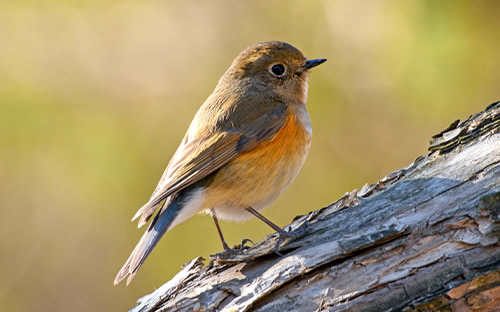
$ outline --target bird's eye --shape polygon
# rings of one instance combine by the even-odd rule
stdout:
[[[285,66],[282,64],[274,64],[276,65],[272,65],[269,70],[272,74],[278,77],[282,77],[285,74],[286,70]]]

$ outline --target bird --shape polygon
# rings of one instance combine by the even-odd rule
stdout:
[[[236,57],[217,83],[215,88],[198,110],[178,148],[170,160],[155,190],[146,204],[139,209],[131,221],[138,220],[139,229],[155,215],[149,226],[116,276],[114,282],[115,286],[126,278],[128,285],[162,236],[168,231],[199,212],[211,214],[225,252],[231,250],[223,236],[218,219],[243,221],[253,217],[257,217],[283,236],[291,235],[258,212],[272,203],[295,178],[304,164],[311,145],[312,133],[311,122],[306,106],[308,91],[308,76],[310,69],[324,63],[326,59],[307,59],[300,50],[288,43],[280,41],[266,41],[249,46]]]

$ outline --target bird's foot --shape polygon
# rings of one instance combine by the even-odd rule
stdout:
[[[224,250],[212,256],[218,260],[222,260],[232,256],[240,252],[249,248],[251,248],[246,243],[250,243],[254,244],[252,240],[248,239],[243,239],[240,244],[235,245],[232,249],[227,244],[223,244]]]
[[[251,240],[246,238],[242,240],[240,244],[235,245],[233,248],[233,250],[244,250],[250,248],[250,247],[245,244],[250,243],[254,244],[255,243]]]
[[[304,236],[306,233],[305,227],[304,226],[294,231],[286,231],[284,230],[278,231],[278,239],[273,249],[273,252],[279,256],[283,256],[284,255],[280,252],[280,248],[282,245],[282,243],[286,244],[287,243],[300,238]]]

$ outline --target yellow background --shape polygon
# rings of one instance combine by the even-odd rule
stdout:
[[[457,118],[465,118],[500,98],[500,2],[496,1],[103,1],[3,1],[0,5],[0,263],[2,279],[0,286],[0,307],[1,311],[122,311],[133,306],[136,299],[168,281],[183,263],[222,250],[212,220],[206,216],[196,216],[164,236],[129,288],[112,286],[113,278],[142,234],[129,220],[150,195],[198,106],[204,101],[234,57],[247,46],[258,41],[279,40],[290,42],[311,58],[328,57],[328,62],[315,69],[311,75],[308,104],[313,126],[313,144],[309,159],[295,183],[264,214],[279,225],[287,225],[294,216],[328,205],[348,191],[371,182],[425,154],[429,138]],[[235,244],[248,237],[256,242],[272,231],[262,222],[254,220],[242,224],[221,222],[229,243]]]

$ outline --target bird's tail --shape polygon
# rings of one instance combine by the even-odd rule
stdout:
[[[172,196],[165,201],[162,207],[148,228],[143,235],[138,243],[125,263],[116,276],[114,281],[114,285],[118,284],[127,277],[127,286],[134,277],[136,273],[162,236],[169,229],[182,207],[182,200],[176,196]]]

